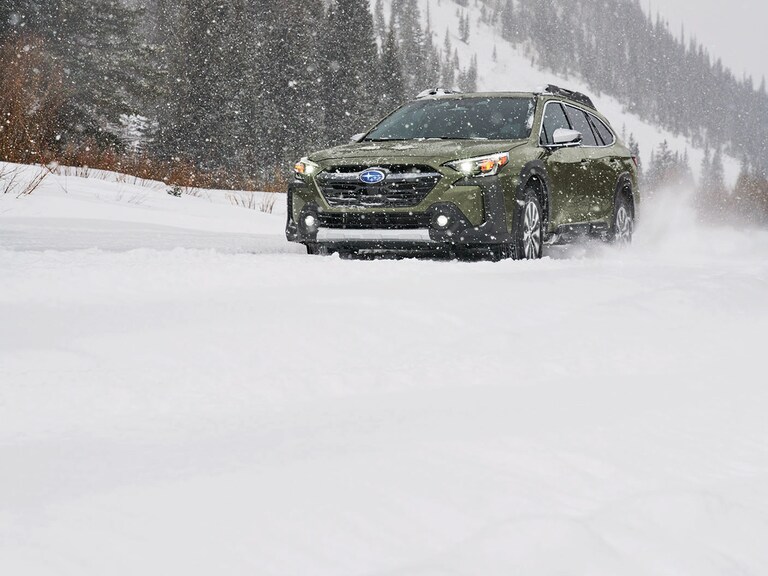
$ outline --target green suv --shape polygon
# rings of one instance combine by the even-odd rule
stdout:
[[[496,259],[507,257],[530,259],[540,258],[544,244],[564,243],[586,234],[619,243],[631,243],[638,200],[637,160],[619,140],[607,121],[585,95],[551,86],[540,92],[463,94],[431,89],[392,113],[367,133],[354,136],[352,143],[314,153],[295,164],[295,180],[288,187],[287,240],[302,243],[310,254],[443,251],[456,255],[480,252]]]

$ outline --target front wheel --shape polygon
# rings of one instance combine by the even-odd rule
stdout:
[[[632,242],[634,231],[634,211],[630,200],[622,193],[616,201],[612,235],[612,240],[616,245],[623,246],[629,246]]]
[[[331,254],[331,252],[328,247],[322,244],[316,243],[307,243],[306,245],[307,255],[314,255],[327,256]]]
[[[543,222],[541,205],[536,194],[531,189],[526,195],[519,215],[515,233],[515,254],[518,259],[540,259],[542,256],[543,240]]]

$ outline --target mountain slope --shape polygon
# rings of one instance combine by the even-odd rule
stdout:
[[[704,151],[691,145],[687,139],[641,119],[637,115],[627,112],[621,102],[607,94],[594,94],[584,80],[576,77],[561,77],[551,72],[542,70],[531,64],[531,59],[524,55],[522,48],[513,45],[501,37],[496,28],[480,21],[478,15],[470,9],[470,30],[467,44],[460,40],[458,10],[468,10],[453,0],[419,0],[424,28],[428,18],[435,45],[442,46],[447,29],[450,34],[452,45],[458,53],[461,67],[466,67],[473,56],[477,56],[478,70],[478,89],[492,91],[533,90],[551,83],[589,94],[593,99],[599,110],[606,115],[620,136],[633,134],[640,145],[640,157],[645,167],[649,165],[652,151],[666,139],[672,151],[682,153],[688,152],[692,171],[695,175],[699,174]],[[739,160],[725,156],[724,163],[726,180],[732,186],[736,181],[740,166]],[[385,0],[385,15],[390,13],[392,0]]]

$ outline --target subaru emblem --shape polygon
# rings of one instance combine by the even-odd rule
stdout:
[[[386,174],[382,170],[376,169],[369,169],[362,172],[359,177],[360,181],[366,184],[377,184],[381,182],[386,179]]]

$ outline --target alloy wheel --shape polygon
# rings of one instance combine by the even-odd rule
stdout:
[[[523,227],[523,242],[524,254],[526,259],[534,259],[539,257],[542,244],[542,234],[541,217],[538,205],[534,202],[529,201],[525,207]]]
[[[632,215],[625,205],[620,205],[616,213],[615,230],[615,240],[617,244],[624,245],[631,245],[634,228],[634,221]]]

